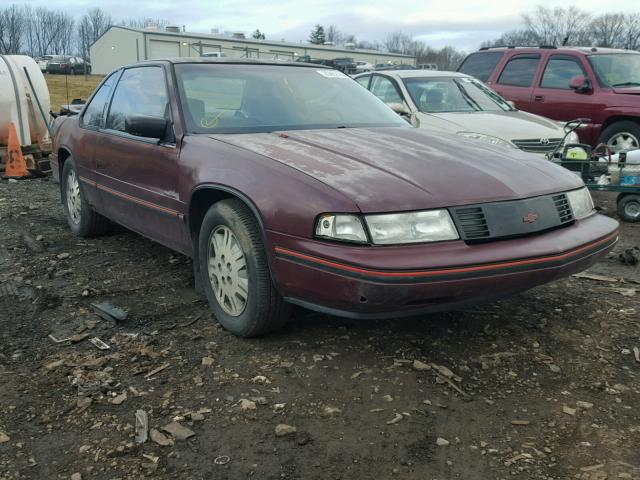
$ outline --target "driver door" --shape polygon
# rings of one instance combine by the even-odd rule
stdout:
[[[179,200],[177,189],[178,175],[178,150],[172,126],[170,107],[164,68],[160,66],[145,66],[125,69],[122,74],[115,89],[96,156],[97,180],[104,209],[112,220],[168,246],[179,249],[183,242],[185,204]],[[132,114],[166,118],[170,126],[163,139],[152,139],[135,136],[125,132],[125,118]]]

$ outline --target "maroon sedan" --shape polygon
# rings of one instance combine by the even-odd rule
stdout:
[[[71,231],[83,237],[100,234],[111,220],[193,258],[197,286],[204,290],[218,321],[239,336],[256,336],[279,328],[288,318],[292,304],[347,317],[387,317],[464,307],[519,292],[587,268],[609,251],[618,239],[618,223],[595,213],[589,192],[575,174],[527,153],[412,128],[372,94],[342,73],[315,65],[227,61],[220,59],[183,59],[139,63],[116,70],[102,82],[80,115],[56,121],[52,165],[61,185],[62,201]]]

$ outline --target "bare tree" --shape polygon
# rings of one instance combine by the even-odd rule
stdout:
[[[588,30],[588,26],[591,21],[590,15],[573,6],[566,9],[558,8],[550,9],[539,5],[534,12],[522,15],[524,25],[528,30],[536,35],[541,44],[550,45],[558,45],[582,43],[584,40],[583,36]]]
[[[625,40],[624,36],[625,28],[625,14],[608,14],[600,15],[591,22],[590,28],[593,42],[596,46],[605,47],[620,47],[624,46]]]
[[[341,45],[343,43],[344,37],[338,28],[334,25],[331,25],[325,29],[325,42],[331,42],[337,45]]]
[[[624,23],[625,25],[624,42],[622,46],[624,48],[632,50],[636,50],[640,49],[640,13],[635,13],[633,14],[626,14]]]
[[[122,20],[119,24],[121,26],[139,29],[143,29],[152,24],[163,30],[166,26],[171,25],[171,22],[165,19],[158,18],[154,19],[149,17],[142,17],[144,18],[139,18]]]
[[[27,28],[27,18],[25,14],[24,9],[16,5],[11,5],[3,9],[0,9],[0,53],[5,54],[17,54],[22,53],[23,43],[25,39]]]

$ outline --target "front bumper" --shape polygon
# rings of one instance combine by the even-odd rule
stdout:
[[[311,240],[269,232],[270,243],[273,247],[273,271],[281,292],[288,301],[313,309],[337,315],[356,318],[379,318],[412,315],[424,312],[462,308],[514,294],[584,270],[595,263],[613,248],[618,239],[618,222],[607,217],[594,215],[568,227],[528,237],[470,245],[460,241],[389,247],[360,247]]]

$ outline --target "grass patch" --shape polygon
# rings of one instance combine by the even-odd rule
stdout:
[[[100,75],[88,75],[86,81],[84,75],[67,76],[61,75],[45,74],[45,78],[49,89],[51,101],[51,109],[55,112],[59,111],[62,104],[67,104],[67,98],[71,101],[75,98],[80,98],[86,101],[97,86],[104,77]],[[67,96],[67,84],[68,85],[68,98]]]

